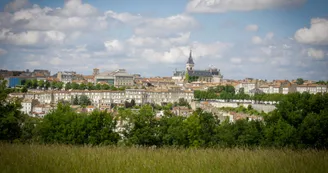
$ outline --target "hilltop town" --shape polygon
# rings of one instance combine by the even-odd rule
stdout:
[[[126,69],[119,69],[112,71],[101,71],[95,67],[91,75],[86,75],[78,74],[73,71],[60,71],[55,74],[51,75],[50,71],[37,69],[33,71],[16,71],[0,70],[0,77],[7,82],[7,87],[13,90],[9,96],[12,98],[22,98],[22,111],[27,114],[34,117],[42,117],[55,107],[60,102],[66,102],[71,104],[79,112],[91,112],[96,109],[103,110],[112,110],[116,106],[125,106],[133,101],[133,105],[139,105],[150,104],[163,106],[168,104],[178,103],[182,99],[190,105],[190,107],[176,105],[172,110],[178,115],[189,115],[192,111],[198,107],[205,109],[211,110],[211,107],[237,107],[241,104],[250,104],[259,111],[267,112],[273,110],[272,106],[257,106],[260,105],[275,105],[278,101],[280,95],[297,92],[301,93],[306,92],[313,94],[327,92],[327,83],[323,81],[318,81],[304,80],[301,78],[291,81],[282,79],[270,81],[250,78],[239,80],[234,80],[224,79],[219,69],[212,67],[205,70],[196,69],[191,50],[187,58],[185,70],[174,70],[172,77],[160,77],[144,78],[137,74],[130,74]],[[79,100],[84,96],[87,101],[84,107],[79,106]],[[267,98],[262,96],[267,94]]]

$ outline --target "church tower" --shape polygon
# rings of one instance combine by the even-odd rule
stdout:
[[[190,49],[190,52],[188,60],[186,64],[186,70],[188,71],[192,71],[194,67],[194,62],[192,56],[192,52]]]

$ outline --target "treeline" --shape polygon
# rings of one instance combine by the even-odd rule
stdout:
[[[160,118],[155,116],[154,108],[150,105],[144,105],[137,111],[130,109],[120,109],[114,113],[101,112],[97,110],[89,114],[79,114],[73,111],[69,105],[58,103],[58,108],[47,115],[42,119],[28,117],[19,112],[19,103],[5,101],[6,93],[2,92],[0,93],[1,98],[0,113],[0,128],[1,132],[0,140],[25,142],[73,144],[78,145],[121,145],[160,146],[201,147],[211,147],[215,146],[224,147],[276,147],[309,148],[326,149],[328,145],[328,94],[319,94],[313,95],[306,93],[301,94],[297,93],[289,94],[280,101],[276,110],[264,116],[264,121],[256,121],[238,120],[232,124],[228,121],[221,122],[211,114],[198,109],[188,117],[174,116],[168,108],[164,112],[164,116]]]
[[[228,86],[221,86],[213,87],[209,88],[207,91],[200,91],[198,90],[194,91],[194,95],[195,99],[201,100],[218,99],[227,100],[227,101],[236,99],[237,100],[246,100],[265,101],[279,101],[286,95],[282,94],[256,94],[253,96],[251,96],[247,94],[245,94],[243,89],[242,87],[236,95],[236,93],[234,87],[230,85],[226,85]]]
[[[27,90],[25,89],[42,89],[46,90],[50,89],[63,90],[61,89],[70,90],[70,89],[77,90],[122,90],[128,89],[125,87],[120,87],[118,88],[111,85],[105,84],[98,84],[94,85],[93,83],[89,82],[85,84],[86,83],[77,84],[79,83],[73,82],[71,83],[69,82],[65,84],[63,82],[55,81],[51,81],[38,80],[35,79],[31,80],[27,80],[22,82],[23,87],[22,92],[26,92]]]

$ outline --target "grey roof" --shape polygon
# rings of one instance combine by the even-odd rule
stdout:
[[[212,77],[212,73],[210,71],[202,70],[188,70],[188,75],[191,76],[207,77]]]
[[[190,49],[190,54],[188,59],[187,64],[194,64],[194,62],[192,56],[192,51]]]
[[[104,77],[113,76],[111,77],[118,76],[132,76],[133,78],[133,75],[127,73],[125,69],[118,69],[120,70],[112,71],[108,71],[101,73],[95,76],[98,77]]]
[[[250,89],[249,93],[256,94],[260,94],[265,93],[263,91],[257,88],[255,88],[251,90]]]
[[[173,76],[184,76],[185,75],[185,71],[174,71]]]

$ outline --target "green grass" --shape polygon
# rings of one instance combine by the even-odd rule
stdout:
[[[288,172],[296,172],[294,173],[308,172],[312,173],[317,172],[327,172],[328,168],[328,151],[302,150],[302,151],[267,149],[258,149],[254,150],[242,149],[160,149],[113,147],[86,147],[58,145],[25,145],[0,143],[0,172],[13,172],[17,173],[22,172],[44,173],[58,172],[63,173],[86,172],[104,173],[111,172],[126,172],[130,173],[135,172],[163,172],[167,173],[184,172],[194,172],[199,173],[206,172],[240,172],[244,173],[248,172],[252,173],[257,172],[265,173],[270,172],[275,172],[279,173]]]

